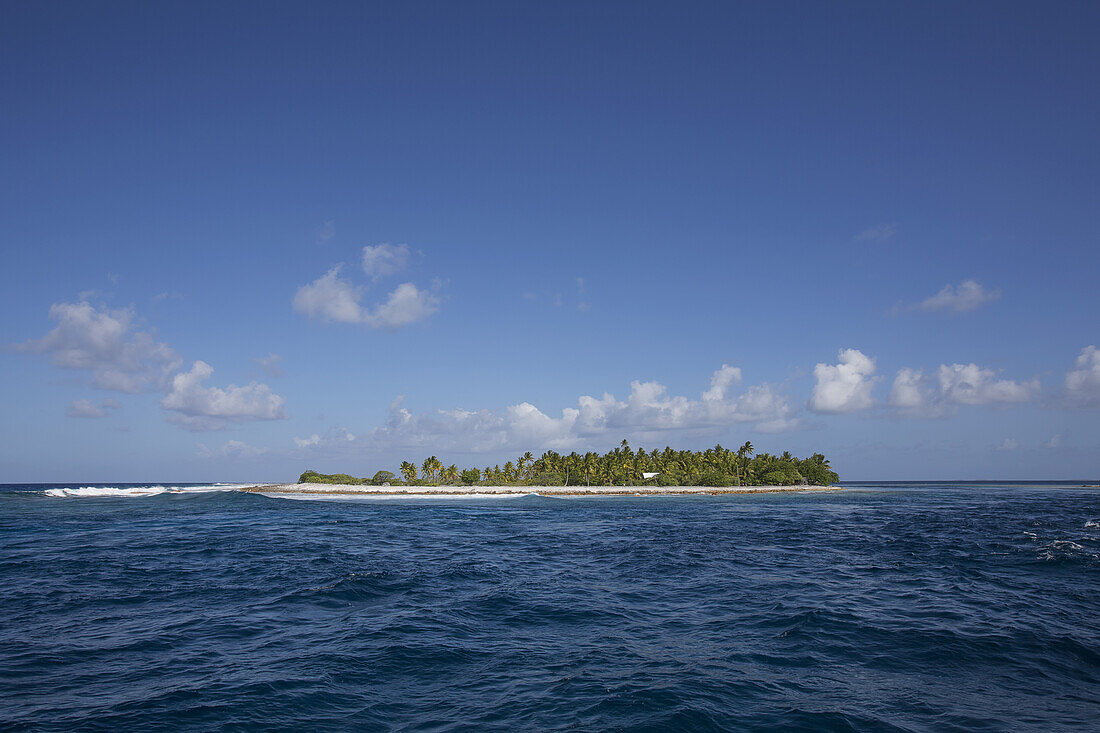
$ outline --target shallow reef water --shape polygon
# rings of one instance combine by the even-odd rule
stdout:
[[[492,500],[295,501],[233,491],[231,487],[29,485],[0,487],[0,728],[15,730],[753,730],[1095,730],[1100,708],[1100,490],[1052,482],[1036,484],[853,484],[841,492],[681,497],[524,498]]]

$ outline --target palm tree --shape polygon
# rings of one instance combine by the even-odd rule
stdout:
[[[520,475],[521,476],[529,478],[525,469],[534,459],[531,452],[527,450],[517,461],[517,470]]]
[[[748,477],[748,460],[753,454],[754,450],[751,441],[746,441],[737,451],[737,466],[736,479],[739,485],[743,473],[747,482]]]
[[[747,441],[734,452],[718,444],[703,451],[677,450],[667,447],[662,451],[632,450],[624,439],[618,446],[604,454],[589,451],[582,455],[574,451],[565,457],[550,449],[537,458],[527,451],[514,462],[485,468],[481,474],[487,483],[504,484],[549,473],[561,476],[567,486],[580,482],[582,476],[585,484],[624,485],[650,471],[665,474],[666,479],[688,485],[698,481],[705,472],[718,471],[733,475],[739,484],[756,482],[781,485],[810,481],[826,485],[840,480],[823,454],[817,453],[808,458],[800,460],[787,451],[778,456],[767,453],[756,454],[751,441]],[[460,478],[460,472],[455,463],[445,467],[436,456],[429,456],[420,467],[426,480],[454,482]],[[407,482],[415,482],[419,470],[416,464],[406,461],[401,463],[400,471]]]

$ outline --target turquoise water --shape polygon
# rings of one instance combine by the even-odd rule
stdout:
[[[80,485],[0,487],[0,727],[15,730],[671,730],[1095,730],[1100,705],[1100,491],[1071,484],[860,484],[845,492],[701,497],[378,501],[288,500],[230,491],[82,490]]]

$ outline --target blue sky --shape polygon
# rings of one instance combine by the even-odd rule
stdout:
[[[529,450],[606,449],[625,436],[644,447],[754,444],[761,450],[827,453],[844,478],[1095,478],[1100,464],[1100,315],[1098,231],[1100,8],[1089,3],[771,3],[741,8],[729,3],[72,4],[4,3],[1,11],[0,220],[5,286],[0,292],[0,371],[5,417],[0,426],[0,481],[284,480],[308,468],[364,474],[436,453],[446,462],[484,466]]]

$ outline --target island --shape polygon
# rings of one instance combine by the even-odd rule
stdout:
[[[836,489],[839,477],[823,454],[817,453],[800,460],[787,451],[779,455],[756,453],[750,441],[733,451],[718,445],[703,451],[677,450],[670,447],[659,450],[632,449],[625,439],[616,448],[603,454],[594,452],[562,454],[549,450],[536,458],[529,452],[506,464],[461,469],[455,464],[445,465],[434,455],[419,462],[403,461],[398,474],[381,469],[370,477],[358,477],[342,473],[324,474],[309,470],[301,474],[297,483],[253,486],[242,490],[278,494],[341,494],[365,496],[520,496],[534,493],[549,496],[574,496],[712,494],[827,490]]]

